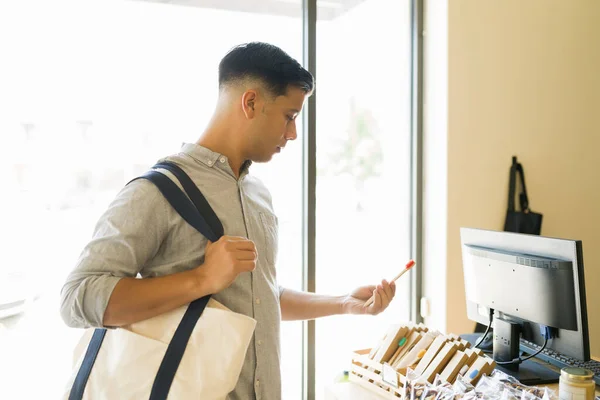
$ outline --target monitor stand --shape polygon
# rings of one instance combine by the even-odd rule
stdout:
[[[548,367],[535,361],[529,360],[525,360],[518,366],[518,370],[510,369],[500,365],[496,365],[496,369],[514,377],[523,384],[529,386],[533,386],[543,384],[555,383],[559,381],[560,374],[554,371]]]
[[[539,362],[533,361],[536,358],[524,361],[518,366],[518,370],[507,368],[508,366],[497,365],[495,368],[515,378],[525,385],[532,386],[542,384],[554,383],[559,382],[560,374],[547,366]],[[478,342],[482,334],[462,334],[460,337],[470,342],[472,347]],[[491,357],[492,357],[492,354],[487,354]],[[488,351],[492,349],[484,349]]]

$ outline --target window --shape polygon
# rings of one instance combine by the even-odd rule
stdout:
[[[410,182],[411,123],[410,114],[411,84],[411,55],[410,2],[387,0],[364,0],[342,10],[330,18],[318,16],[317,35],[317,96],[316,279],[318,292],[344,294],[356,287],[391,279],[403,268],[410,256]],[[390,323],[408,321],[410,316],[409,278],[405,277],[397,282],[397,297],[386,312],[376,318],[364,316],[342,316],[316,321],[316,395],[322,395],[324,387],[350,366],[350,351],[374,346]]]
[[[83,332],[65,327],[59,315],[59,292],[66,277],[92,233],[96,220],[123,185],[149,168],[159,158],[178,151],[182,142],[197,141],[214,108],[217,94],[217,64],[233,45],[256,40],[277,44],[298,60],[302,61],[302,8],[307,3],[300,0],[222,0],[170,1],[195,7],[162,4],[154,0],[134,1],[23,0],[0,3],[0,134],[0,166],[5,173],[0,202],[1,240],[4,245],[0,277],[0,398],[59,398],[72,367],[71,350]],[[410,3],[392,0],[318,0],[317,43],[317,227],[316,280],[318,293],[343,294],[355,287],[395,276],[410,254]],[[302,118],[297,118],[299,138],[267,165],[253,164],[251,171],[270,187],[280,226],[278,277],[282,285],[299,291],[302,281],[302,182]],[[397,298],[386,314],[377,318],[346,316],[317,321],[317,398],[338,373],[349,368],[349,351],[374,344],[390,322],[409,319],[409,279],[398,281]],[[282,326],[283,399],[302,398],[302,323],[285,321]]]
[[[26,308],[26,312],[0,319],[0,398],[58,398],[71,371],[71,351],[82,331],[65,327],[59,315],[59,291],[93,230],[94,224],[118,190],[132,178],[147,170],[158,158],[178,151],[182,141],[192,142],[198,139],[214,108],[217,94],[217,65],[223,55],[234,45],[255,40],[267,41],[281,47],[300,61],[302,57],[302,23],[300,3],[289,3],[268,12],[248,12],[238,10],[244,3],[231,0],[220,2],[221,9],[187,7],[138,1],[79,2],[74,0],[38,1],[29,0],[0,4],[0,115],[0,130],[3,140],[0,159],[7,183],[3,185],[0,211],[3,224],[3,262],[0,266],[0,305],[12,304],[11,310]],[[281,249],[278,276],[283,285],[301,290],[301,262],[302,148],[300,141],[288,147],[268,166],[255,164],[250,172],[260,177],[271,189],[280,224]],[[301,389],[302,351],[296,343],[301,340],[301,323],[283,325],[284,398],[300,398]],[[36,385],[31,385],[30,376],[36,376]]]

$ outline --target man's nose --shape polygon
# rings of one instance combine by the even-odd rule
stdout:
[[[290,124],[289,125],[288,130],[285,137],[288,140],[295,140],[297,137],[296,125],[296,121],[295,120]]]

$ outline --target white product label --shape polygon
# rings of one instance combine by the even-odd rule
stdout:
[[[559,400],[586,400],[586,388],[569,387],[571,386],[560,385],[559,390]]]
[[[396,370],[388,364],[384,362],[383,366],[382,375],[382,380],[387,383],[397,388],[398,386],[398,375]]]

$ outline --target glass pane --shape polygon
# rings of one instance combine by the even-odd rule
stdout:
[[[3,144],[0,148],[0,166],[5,173],[0,206],[2,257],[0,275],[0,398],[59,398],[71,369],[71,352],[82,331],[66,328],[59,316],[59,293],[65,278],[91,235],[95,222],[119,189],[132,178],[148,169],[159,157],[178,151],[182,141],[196,141],[214,109],[217,96],[217,69],[220,59],[233,45],[256,40],[267,41],[283,48],[300,61],[302,57],[302,24],[300,3],[283,3],[277,7],[238,11],[247,1],[194,1],[198,8],[128,1],[24,0],[0,3],[0,128]],[[270,186],[281,226],[281,244],[279,278],[282,284],[295,289],[301,289],[301,146],[298,140],[269,165],[256,165],[250,170]],[[283,324],[284,398],[299,398],[301,391],[301,324]]]
[[[320,2],[317,30],[317,207],[316,280],[318,293],[344,294],[359,286],[378,283],[383,279],[391,279],[404,267],[410,256],[410,69],[411,62],[410,2],[390,0]],[[407,275],[397,282],[396,297],[388,309],[378,316],[340,316],[319,320],[316,324],[316,361],[317,395],[322,397],[325,386],[331,383],[337,375],[350,368],[351,351],[374,346],[390,324],[409,320],[409,280]]]

